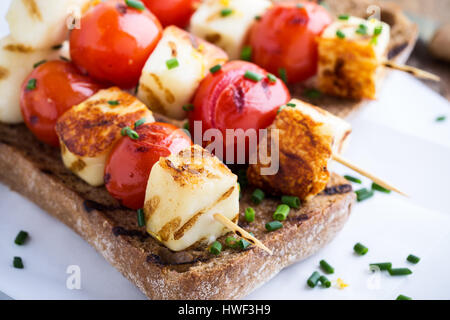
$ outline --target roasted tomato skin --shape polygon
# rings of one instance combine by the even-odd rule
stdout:
[[[316,74],[318,61],[317,44],[316,39],[322,32],[332,21],[331,17],[324,7],[313,2],[302,2],[300,7],[297,1],[290,1],[276,4],[265,13],[253,26],[249,35],[249,44],[252,48],[252,61],[262,67],[273,73],[278,75],[280,68],[285,68],[288,82],[293,83],[303,81]]]
[[[59,143],[55,130],[55,126],[56,122],[61,115],[71,107],[80,103],[96,93],[103,87],[86,76],[82,75],[72,63],[64,61],[50,61],[40,65],[33,70],[23,83],[21,88],[20,107],[25,123],[38,139],[52,146],[58,147]],[[36,84],[34,89],[27,89],[29,81],[35,78]]]
[[[136,131],[139,135],[139,140],[133,140],[128,137],[123,137],[114,147],[107,161],[105,169],[105,185],[110,194],[119,201],[122,205],[135,210],[142,208],[144,203],[147,183],[152,168],[155,163],[159,161],[160,157],[166,157],[189,147],[192,143],[188,135],[182,130],[170,124],[154,122],[137,126]]]
[[[189,23],[190,18],[194,12],[197,4],[201,1],[199,0],[143,0],[144,3],[149,10],[160,20],[161,24],[165,27],[172,25],[177,26],[181,28],[185,28]]]
[[[202,134],[209,129],[218,129],[225,138],[227,129],[241,129],[245,131],[249,129],[257,130],[266,128],[274,121],[279,107],[287,103],[290,99],[289,91],[283,82],[277,78],[272,82],[268,77],[268,73],[263,69],[252,63],[241,61],[233,61],[224,64],[219,72],[208,74],[201,83],[195,95],[193,102],[194,108],[189,113],[189,122],[192,134],[197,134],[194,130],[196,121],[202,121]],[[234,147],[236,152],[239,143],[236,139],[232,144],[223,140],[223,159],[226,159],[227,150]],[[262,80],[256,81],[249,79],[244,75],[249,71],[263,76]],[[245,149],[245,158],[248,159],[249,151],[247,143]],[[204,146],[209,144],[204,142]]]
[[[119,86],[123,88],[130,88],[137,85],[145,63],[157,44],[162,35],[162,27],[157,18],[147,9],[141,11],[127,6],[123,1],[115,0],[98,4],[87,11],[81,20],[81,28],[72,30],[70,37],[70,51],[73,62],[95,79],[102,82]]]

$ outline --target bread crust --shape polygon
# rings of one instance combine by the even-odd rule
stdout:
[[[58,159],[58,152],[38,142],[22,125],[16,126],[0,125],[0,181],[29,199],[71,228],[87,241],[127,278],[151,299],[237,299],[243,297],[273,277],[282,269],[313,254],[333,239],[347,221],[356,196],[344,179],[336,175],[332,175],[328,189],[323,193],[304,205],[297,211],[292,210],[282,229],[270,233],[264,230],[264,223],[270,220],[274,209],[280,200],[267,198],[259,207],[252,204],[256,211],[256,220],[250,224],[244,222],[243,216],[245,208],[250,205],[251,190],[245,193],[241,201],[240,224],[258,237],[275,253],[271,256],[256,247],[245,251],[238,251],[231,249],[224,250],[219,257],[204,256],[190,263],[177,265],[164,263],[158,242],[152,238],[147,236],[135,225],[136,216],[133,212],[114,205],[114,200],[108,196],[104,188],[95,188],[89,186],[66,170]],[[91,201],[98,200],[101,204]]]

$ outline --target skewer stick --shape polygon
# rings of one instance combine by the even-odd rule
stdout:
[[[217,213],[213,215],[216,221],[220,222],[221,223],[225,226],[230,229],[234,232],[239,236],[247,240],[253,244],[267,252],[271,255],[274,253],[261,242],[253,236],[226,217],[221,214]]]
[[[333,154],[332,158],[336,161],[351,169],[372,180],[372,181],[385,188],[396,192],[406,197],[408,197],[408,195],[402,192],[398,189],[370,173],[343,158],[339,155],[335,154]]]
[[[400,65],[390,61],[383,61],[381,64],[386,67],[389,68],[409,73],[414,76],[420,78],[435,81],[440,81],[440,77],[431,73],[425,71],[411,66],[404,65]]]

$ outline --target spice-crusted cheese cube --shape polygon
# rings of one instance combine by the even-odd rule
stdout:
[[[21,87],[24,80],[33,69],[34,64],[45,59],[52,59],[56,58],[60,55],[62,55],[61,50],[37,50],[13,40],[10,36],[0,39],[0,122],[11,123],[18,123],[23,122],[20,106],[20,97]]]
[[[258,147],[260,155],[266,153],[268,157],[259,158],[257,164],[251,164],[248,169],[247,176],[249,183],[275,195],[292,195],[297,196],[302,200],[309,200],[325,188],[330,176],[327,166],[332,155],[334,138],[333,125],[327,121],[322,123],[314,112],[302,112],[301,108],[286,107],[279,112],[269,130],[267,140],[262,139]],[[273,167],[274,162],[278,160],[279,168],[275,174],[269,175],[262,174],[262,169]],[[272,136],[278,133],[278,147],[275,141],[272,145]],[[272,151],[278,149],[278,154]]]
[[[218,237],[228,232],[227,228],[214,219],[213,215],[218,212],[231,220],[237,221],[239,212],[239,189],[236,176],[217,158],[196,145],[166,158],[162,158],[153,167],[148,181],[144,209],[147,225],[147,231],[171,250],[178,251],[194,246],[212,243]]]
[[[355,99],[360,99],[365,98],[372,99],[376,98],[377,85],[382,74],[382,68],[380,64],[385,58],[390,37],[390,29],[389,25],[376,19],[366,20],[354,17],[350,17],[346,20],[339,20],[333,23],[325,29],[322,35],[318,40],[319,61],[318,74],[318,85],[320,90],[328,94],[340,97]],[[375,36],[375,30],[381,28],[381,33]]]
[[[137,120],[143,119],[147,122],[154,122],[153,116],[146,106],[133,96],[122,91],[118,88],[113,87],[106,90],[102,90],[80,104],[73,107],[61,116],[56,125],[56,131],[60,140],[62,157],[65,166],[82,179],[92,186],[101,186],[104,182],[104,171],[107,158],[113,146],[121,137],[121,129],[127,126],[132,127]]]
[[[219,48],[193,36],[187,32],[174,26],[170,26],[164,30],[162,38],[144,66],[139,84],[138,96],[148,107],[154,111],[179,120],[186,118],[187,114],[183,106],[189,103],[202,79],[206,76],[210,68],[218,64],[222,64],[228,60],[227,54]],[[175,58],[179,65],[170,69],[165,62]]]
[[[231,59],[239,59],[242,48],[249,30],[254,22],[256,16],[261,15],[272,5],[271,1],[265,0],[207,0],[202,3],[191,18],[190,29],[192,33],[208,41],[217,45],[226,51]]]
[[[352,128],[350,124],[344,120],[334,115],[323,109],[297,99],[292,99],[289,103],[289,105],[295,105],[294,109],[295,109],[308,116],[314,121],[318,123],[325,123],[330,125],[332,129],[333,139],[333,143],[332,148],[334,154],[338,154],[343,152],[348,143],[349,138],[352,131]]]
[[[48,49],[55,45],[62,43],[67,38],[69,30],[68,28],[72,23],[73,19],[80,18],[81,14],[88,5],[90,0],[12,0],[6,18],[9,25],[11,35],[16,41],[35,48]]]

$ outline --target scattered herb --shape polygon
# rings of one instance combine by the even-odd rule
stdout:
[[[189,112],[194,110],[194,105],[192,104],[187,104],[182,107],[184,111]]]
[[[128,127],[124,127],[121,131],[121,135],[123,136],[127,136],[134,140],[140,139],[139,138],[139,134],[135,131],[129,127],[127,126]]]
[[[287,84],[288,80],[287,72],[285,68],[279,68],[278,71],[279,77],[281,78],[283,82]]]
[[[316,286],[319,281],[320,277],[321,276],[319,272],[315,271],[308,279],[307,281],[307,285],[311,288],[317,287]]]
[[[41,65],[47,62],[47,60],[42,60],[38,62],[33,65],[33,68],[36,68]]]
[[[175,58],[171,58],[173,59],[170,59],[166,61],[166,65],[169,70],[173,69],[179,66],[179,63],[177,59]]]
[[[222,17],[225,17],[231,15],[233,12],[234,11],[230,8],[224,8],[226,9],[222,9],[220,13]]]
[[[363,245],[364,244],[358,243],[356,245],[355,243],[354,249],[355,253],[358,253],[356,254],[363,256],[361,255],[365,255],[368,251],[368,248]]]
[[[281,222],[277,221],[271,221],[273,222],[266,223],[265,227],[267,231],[272,232],[270,231],[275,231],[283,227],[283,224]]]
[[[398,300],[412,300],[412,298],[401,294],[395,299]]]
[[[138,10],[141,11],[145,10],[146,7],[145,6],[141,1],[135,0],[125,0],[125,2],[127,5],[127,6]]]
[[[341,30],[337,30],[336,32],[336,36],[341,39],[344,39],[345,37],[344,31],[343,33]]]
[[[367,31],[368,29],[366,25],[364,24],[360,24],[358,27],[358,29],[356,31],[357,34],[363,35],[367,35]]]
[[[136,129],[140,126],[144,124],[146,120],[147,119],[143,118],[135,122],[134,127]]]
[[[245,214],[245,218],[247,222],[253,222],[255,219],[255,210],[253,208],[249,207],[247,209],[246,207]]]
[[[359,179],[349,175],[344,175],[344,178],[349,181],[352,182],[360,184],[363,182]]]
[[[28,90],[32,90],[36,89],[37,81],[35,78],[33,78],[29,80],[26,86],[27,91]]]
[[[117,100],[111,100],[107,102],[108,104],[112,106],[116,106],[120,104],[121,103]]]
[[[320,266],[325,273],[329,274],[333,274],[334,272],[334,268],[324,260],[321,260],[319,264],[320,264]]]
[[[388,271],[391,276],[401,276],[408,275],[412,274],[412,271],[408,268],[396,268],[394,269],[392,268],[388,270]]]
[[[300,204],[301,204],[299,197],[295,196],[282,196],[281,198],[281,202],[284,204],[288,205],[291,208],[297,209],[300,208]]]
[[[392,263],[388,262],[385,262],[381,263],[375,263],[369,264],[370,268],[375,267],[379,268],[379,269],[384,271],[388,270],[392,268]]]
[[[219,255],[220,254],[222,250],[222,246],[220,242],[216,241],[213,243],[212,244],[209,249],[210,252],[215,255]]]
[[[349,15],[347,14],[342,14],[338,16],[338,19],[341,20],[349,20]]]
[[[278,80],[277,79],[273,74],[269,73],[268,72],[267,77],[269,81],[269,82],[274,83]]]
[[[241,60],[247,61],[251,61],[252,55],[252,47],[250,46],[244,46],[241,52]]]
[[[17,269],[23,269],[24,267],[23,262],[21,258],[22,257],[14,257],[13,260],[13,267]]]
[[[290,210],[290,208],[289,206],[285,204],[280,204],[282,205],[278,205],[273,215],[273,219],[277,221],[282,221],[286,220]]]
[[[412,262],[410,263],[417,264],[420,260],[420,258],[414,255],[410,254],[407,258],[407,261]]]
[[[261,80],[265,77],[257,73],[247,70],[244,75],[245,78],[256,82],[262,81]]]
[[[255,189],[251,197],[252,202],[256,204],[260,204],[264,198],[265,196],[264,192],[260,189]]]
[[[144,227],[146,224],[144,211],[143,209],[139,209],[137,210],[137,214],[138,226],[140,227]]]
[[[387,194],[391,193],[391,190],[385,188],[381,186],[374,182],[372,184],[372,190],[375,190],[380,192],[387,193]]]
[[[331,286],[331,283],[326,276],[322,275],[321,277],[320,275],[319,281],[323,287],[328,288],[332,287]]]
[[[210,68],[210,73],[214,74],[219,71],[221,70],[222,66],[219,64],[216,65]]]
[[[27,239],[28,237],[28,233],[25,231],[20,231],[17,235],[14,242],[18,245],[23,245]]]
[[[356,191],[355,192],[357,196],[357,201],[360,202],[370,198],[374,195],[374,192],[365,188],[361,189]]]

